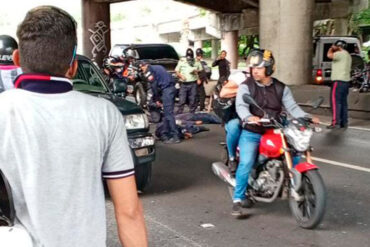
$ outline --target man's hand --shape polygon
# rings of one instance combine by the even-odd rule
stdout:
[[[202,82],[199,78],[197,81],[197,85],[201,85],[201,81]]]
[[[248,118],[247,121],[248,122],[257,123],[255,124],[260,125],[259,120],[260,122],[260,117],[254,116],[252,116]]]
[[[320,123],[320,119],[317,117],[312,117],[312,120],[311,121],[315,124],[319,124]]]
[[[186,81],[185,75],[184,77],[182,74],[178,74],[178,78],[179,77],[181,81]]]

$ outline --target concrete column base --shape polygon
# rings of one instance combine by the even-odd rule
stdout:
[[[111,47],[110,28],[110,3],[96,3],[92,1],[88,0],[82,0],[82,18],[83,40],[83,54],[91,59],[101,66],[103,59],[107,56],[109,52]]]
[[[221,41],[221,49],[227,51],[227,59],[230,61],[231,65],[231,69],[237,69],[238,65],[238,60],[239,56],[238,51],[238,31],[236,30],[234,31],[225,32],[224,35],[223,39]]]

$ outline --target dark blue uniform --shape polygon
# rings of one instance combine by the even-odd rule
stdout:
[[[176,93],[175,84],[173,77],[167,72],[163,66],[159,65],[149,65],[148,71],[145,75],[151,84],[151,88],[153,93],[153,102],[162,101],[164,114],[163,121],[163,136],[170,138],[178,138],[178,129],[177,129],[174,115],[175,93]]]

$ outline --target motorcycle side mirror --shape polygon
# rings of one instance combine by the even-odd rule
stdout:
[[[126,87],[127,83],[126,80],[122,79],[113,79],[113,93],[117,94],[124,93],[126,92],[127,86]]]
[[[264,116],[268,115],[266,113],[257,103],[249,94],[244,94],[242,97],[244,102],[250,105],[254,105],[256,107],[264,113]]]
[[[314,102],[313,100],[312,106],[315,110],[316,109],[324,102],[324,98],[323,96],[319,96],[318,99],[317,98]]]

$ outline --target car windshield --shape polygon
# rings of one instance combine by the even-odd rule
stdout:
[[[73,79],[73,84],[74,90],[85,92],[106,93],[108,90],[106,86],[103,81],[102,77],[98,74],[100,73],[96,67],[91,63],[87,61],[82,60],[78,60],[78,70],[75,77]]]

